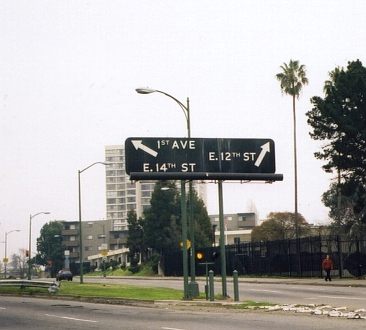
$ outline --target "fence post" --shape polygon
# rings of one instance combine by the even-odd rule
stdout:
[[[234,301],[239,301],[239,296],[238,279],[238,272],[239,271],[235,270],[233,272],[233,278],[234,294]]]
[[[287,250],[288,254],[287,252],[288,260],[288,276],[291,277],[291,243],[290,239],[287,239]]]
[[[209,273],[209,291],[210,301],[214,301],[214,274],[213,270],[210,270]]]
[[[313,241],[312,237],[309,237],[310,253],[310,261],[311,267],[310,272],[310,276],[313,277]]]
[[[323,257],[322,254],[322,237],[320,233],[319,235],[319,263],[318,261],[319,268],[319,272],[320,276],[318,277],[322,278],[323,277],[322,262]]]
[[[336,236],[337,244],[338,255],[339,265],[339,277],[342,278],[343,274],[343,263],[342,250],[342,246],[339,235]]]

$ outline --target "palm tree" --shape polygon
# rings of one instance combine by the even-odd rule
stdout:
[[[280,82],[281,91],[284,93],[292,96],[293,118],[293,129],[294,151],[294,181],[295,187],[294,196],[295,210],[294,214],[295,226],[296,238],[297,240],[299,235],[298,228],[298,203],[297,180],[297,157],[296,134],[296,112],[295,101],[299,96],[303,86],[309,82],[306,76],[305,66],[299,64],[299,61],[290,60],[289,64],[284,63],[280,68],[282,69],[282,72],[277,74],[276,77]]]

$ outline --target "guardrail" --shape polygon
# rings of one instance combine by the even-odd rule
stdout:
[[[8,279],[10,280],[0,280],[0,287],[3,286],[18,286],[21,288],[30,287],[34,287],[47,288],[50,293],[54,293],[58,291],[59,289],[60,284],[58,282],[52,281],[46,281],[26,280],[14,280]]]

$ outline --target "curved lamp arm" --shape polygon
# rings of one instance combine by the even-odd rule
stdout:
[[[137,93],[142,94],[150,94],[155,92],[163,94],[168,97],[174,100],[181,108],[185,116],[187,124],[188,137],[190,137],[190,115],[189,102],[189,98],[187,98],[187,106],[183,104],[183,103],[173,96],[163,91],[154,89],[146,88],[138,88],[136,89],[135,89]]]
[[[78,171],[80,173],[84,172],[85,171],[91,167],[97,164],[108,165],[110,165],[110,163],[102,162],[96,162],[92,164],[83,169]]]

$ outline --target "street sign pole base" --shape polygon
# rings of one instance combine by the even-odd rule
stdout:
[[[188,285],[188,289],[189,297],[191,298],[195,298],[199,297],[199,286],[197,282],[189,282]]]

